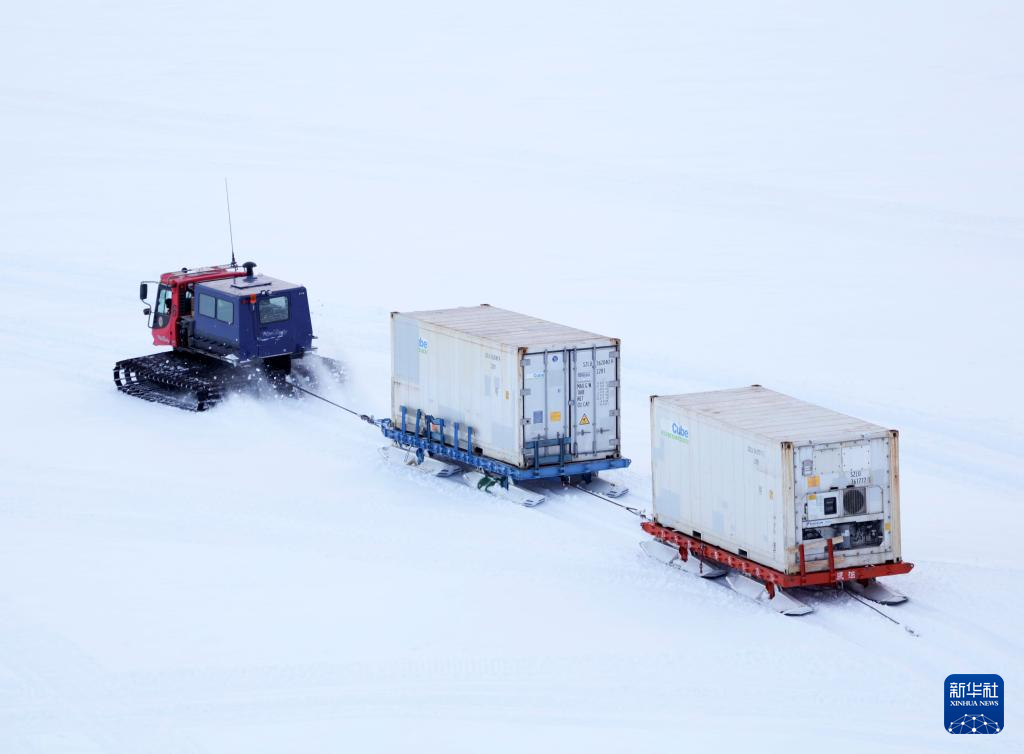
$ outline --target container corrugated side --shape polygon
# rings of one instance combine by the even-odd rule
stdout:
[[[397,427],[401,421],[401,406],[409,407],[408,428],[412,429],[416,410],[473,428],[473,445],[485,456],[514,465],[522,464],[520,411],[521,373],[518,348],[481,338],[466,335],[445,327],[432,324],[394,312],[392,320],[392,420]],[[445,427],[446,441],[451,442],[455,434],[451,425]],[[460,440],[465,443],[466,433],[464,428]]]
[[[781,443],[725,426],[707,417],[654,397],[651,404],[653,511],[658,522],[778,570],[786,570],[786,509],[784,483],[786,474]]]

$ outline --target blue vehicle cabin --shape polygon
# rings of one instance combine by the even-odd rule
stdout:
[[[286,356],[300,356],[312,348],[313,334],[307,296],[305,287],[263,275],[254,275],[195,284],[193,345],[204,351],[240,362]]]

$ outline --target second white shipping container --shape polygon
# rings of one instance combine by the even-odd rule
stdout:
[[[799,573],[801,545],[807,571],[827,569],[827,542],[833,541],[836,569],[900,562],[898,432],[816,406],[758,386],[744,388],[675,396],[653,396],[651,402],[653,509],[657,523],[786,574]]]

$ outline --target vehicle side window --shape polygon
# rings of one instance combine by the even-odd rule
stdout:
[[[164,314],[169,313],[172,301],[172,290],[167,286],[161,285],[158,290],[158,294],[156,302],[156,310],[158,314]]]
[[[168,325],[170,318],[170,311],[172,304],[173,293],[170,287],[160,283],[157,293],[155,311],[153,317],[152,327],[156,329],[162,328]]]
[[[288,296],[278,296],[264,297],[259,300],[259,318],[261,324],[267,324],[277,322],[286,321],[289,317],[289,301]]]
[[[199,297],[199,311],[202,315],[213,318],[216,316],[216,299],[212,296],[200,292]]]
[[[216,301],[216,318],[221,321],[227,324],[233,324],[233,305],[231,302],[218,298]]]

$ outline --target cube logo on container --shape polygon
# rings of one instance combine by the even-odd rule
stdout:
[[[689,430],[685,427],[675,422],[663,419],[661,432],[663,436],[680,442],[689,443]]]
[[[1001,676],[993,674],[955,674],[947,677],[944,683],[945,705],[945,727],[950,734],[995,734],[1002,731],[1004,723],[1004,685]]]

